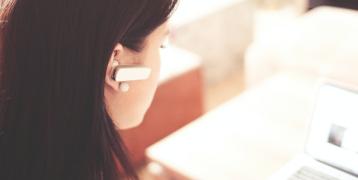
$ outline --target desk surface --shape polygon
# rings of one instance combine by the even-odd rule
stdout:
[[[260,85],[245,92],[241,95],[233,99],[157,143],[147,149],[147,154],[148,158],[161,164],[171,170],[192,179],[230,179],[259,180],[267,178],[297,154],[302,152],[307,131],[315,89],[316,80],[312,78],[293,74],[278,74]]]

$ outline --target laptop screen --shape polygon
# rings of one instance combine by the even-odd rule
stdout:
[[[306,150],[314,158],[341,169],[356,175],[358,174],[358,92],[331,84],[327,83],[320,86],[318,93],[315,108],[313,115],[311,127]]]

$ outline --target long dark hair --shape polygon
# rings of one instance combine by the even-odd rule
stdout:
[[[124,174],[133,179],[138,178],[131,164],[120,136],[106,110],[104,99],[104,82],[107,65],[116,44],[120,43],[126,47],[139,52],[143,45],[144,39],[155,29],[167,20],[176,4],[176,0],[16,0],[7,4],[1,15],[1,20],[7,22],[2,24],[1,34],[0,89],[0,128],[5,132],[0,139],[0,180],[21,180],[25,179],[48,180],[114,180],[120,178]]]

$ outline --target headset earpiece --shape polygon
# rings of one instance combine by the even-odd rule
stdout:
[[[147,67],[134,65],[130,66],[119,66],[118,63],[116,60],[117,63],[114,63],[113,67],[114,67],[113,73],[111,78],[115,81],[120,83],[119,86],[120,90],[123,92],[128,92],[130,88],[129,84],[126,82],[131,81],[143,80],[148,79],[151,73],[151,69]]]

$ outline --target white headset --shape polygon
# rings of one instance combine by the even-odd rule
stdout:
[[[114,71],[113,69],[112,79],[116,81],[116,82],[120,82],[119,86],[122,92],[128,92],[130,88],[128,83],[126,82],[131,81],[145,80],[148,79],[151,73],[151,69],[147,67],[139,65],[126,65],[120,66],[116,60],[114,64],[113,62]]]

